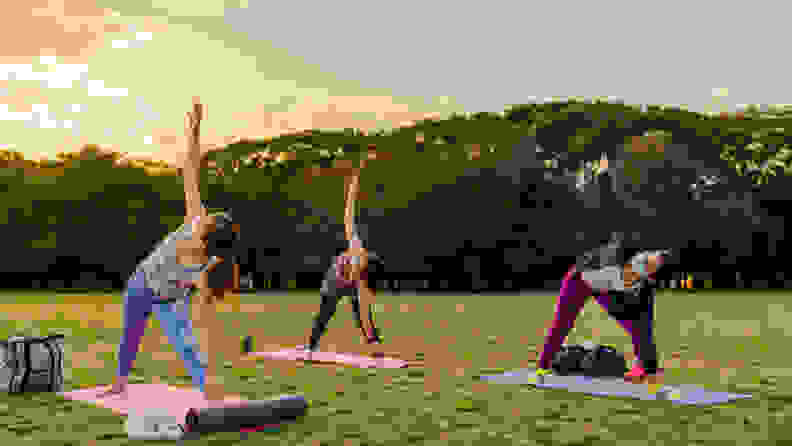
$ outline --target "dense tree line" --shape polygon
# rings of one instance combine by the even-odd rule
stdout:
[[[410,127],[369,134],[353,131],[309,131],[265,141],[241,141],[207,156],[203,194],[212,207],[232,208],[244,226],[244,273],[253,273],[256,283],[280,287],[316,287],[331,256],[344,247],[341,220],[343,197],[342,177],[330,174],[344,160],[365,156],[373,147],[385,157],[369,164],[361,179],[362,207],[359,219],[364,239],[385,258],[391,277],[403,287],[418,285],[439,289],[478,290],[554,287],[574,257],[606,237],[613,221],[628,222],[648,245],[677,248],[685,272],[710,272],[714,283],[731,287],[739,270],[743,282],[761,278],[767,286],[787,286],[783,253],[790,248],[783,231],[790,185],[790,119],[783,113],[706,116],[677,109],[568,101],[515,107],[501,114],[457,115],[445,120],[427,120]],[[0,259],[0,269],[7,287],[119,287],[158,239],[181,223],[184,207],[178,168],[164,163],[122,162],[124,157],[89,146],[78,154],[62,154],[54,162],[30,162],[10,151],[0,155],[0,203],[7,255]],[[619,212],[603,215],[596,195],[582,187],[604,152],[627,177],[618,196],[625,205]]]

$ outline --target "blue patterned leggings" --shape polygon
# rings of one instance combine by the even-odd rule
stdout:
[[[193,385],[204,391],[206,371],[206,359],[200,353],[188,314],[189,302],[189,294],[184,300],[170,303],[154,303],[157,297],[151,289],[146,286],[144,275],[139,272],[129,281],[124,297],[124,329],[119,348],[119,361],[118,376],[123,377],[128,376],[132,365],[137,355],[148,318],[152,311],[156,313],[162,327],[175,351],[179,353],[192,379]]]

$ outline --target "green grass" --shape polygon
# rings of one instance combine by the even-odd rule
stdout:
[[[714,390],[750,390],[757,399],[708,408],[679,407],[666,402],[649,402],[591,397],[560,391],[541,391],[527,386],[485,385],[473,378],[487,367],[488,351],[513,352],[513,357],[497,364],[502,369],[517,368],[524,353],[541,347],[542,339],[537,332],[553,314],[554,296],[548,293],[513,296],[446,296],[384,295],[380,302],[412,305],[411,312],[401,312],[395,304],[379,315],[393,326],[385,333],[389,340],[402,336],[424,336],[428,356],[439,347],[430,345],[437,340],[457,358],[471,360],[472,367],[459,377],[445,370],[409,369],[371,371],[340,367],[333,369],[306,366],[286,376],[255,363],[241,370],[227,369],[227,391],[251,398],[264,398],[283,393],[302,393],[313,403],[308,416],[276,433],[218,434],[192,442],[196,444],[393,445],[415,444],[560,445],[609,445],[621,440],[628,444],[652,440],[665,445],[712,444],[772,444],[792,436],[792,429],[785,427],[787,409],[792,414],[792,358],[785,354],[787,325],[792,307],[785,305],[786,293],[699,293],[667,292],[659,294],[656,311],[658,348],[664,358],[681,349],[684,359],[700,354],[709,361],[745,360],[745,366],[726,380],[717,369],[669,369],[666,382],[699,384]],[[0,396],[0,441],[31,439],[42,445],[94,444],[109,445],[130,443],[124,432],[123,418],[112,415],[111,411],[46,395]],[[84,369],[68,361],[68,351],[84,350],[99,338],[114,344],[121,334],[119,329],[89,329],[74,321],[0,321],[0,337],[19,332],[33,334],[54,331],[66,333],[68,386],[107,384],[115,371],[114,354],[103,355],[105,369]],[[286,311],[276,313],[259,313],[253,321],[237,314],[225,314],[229,335],[242,336],[253,323],[281,336],[302,337],[310,324],[310,314]],[[590,302],[568,342],[594,341],[613,345],[623,351],[631,351],[630,342],[618,326]],[[316,303],[316,295],[290,292],[289,297],[273,295],[244,295],[241,302]],[[166,364],[142,353],[134,371],[143,378],[168,375]],[[18,303],[50,302],[70,296],[31,292]],[[430,374],[445,374],[435,393],[426,393],[422,383]],[[332,325],[345,323],[351,316],[343,306]],[[186,377],[167,377],[174,384],[188,383]],[[432,305],[432,312],[423,311],[424,303]],[[455,311],[459,303],[465,306],[464,312]],[[745,328],[751,328],[753,336],[745,336]],[[425,319],[434,321],[427,330]],[[4,296],[4,303],[15,297]],[[488,337],[497,336],[497,344]]]

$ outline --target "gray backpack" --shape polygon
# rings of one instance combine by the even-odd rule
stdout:
[[[63,339],[64,335],[51,335],[46,337],[17,336],[4,340],[0,340],[0,391],[10,393],[37,392],[63,392]]]

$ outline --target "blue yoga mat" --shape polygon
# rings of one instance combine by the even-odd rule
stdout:
[[[710,391],[693,385],[661,386],[656,393],[650,393],[648,384],[629,383],[620,378],[594,378],[582,376],[565,376],[551,375],[538,378],[534,369],[523,369],[496,375],[481,376],[481,380],[501,384],[528,384],[538,388],[559,389],[596,396],[623,397],[644,400],[667,400],[676,404],[691,405],[712,405],[729,403],[737,400],[751,398],[750,394],[740,394]]]

